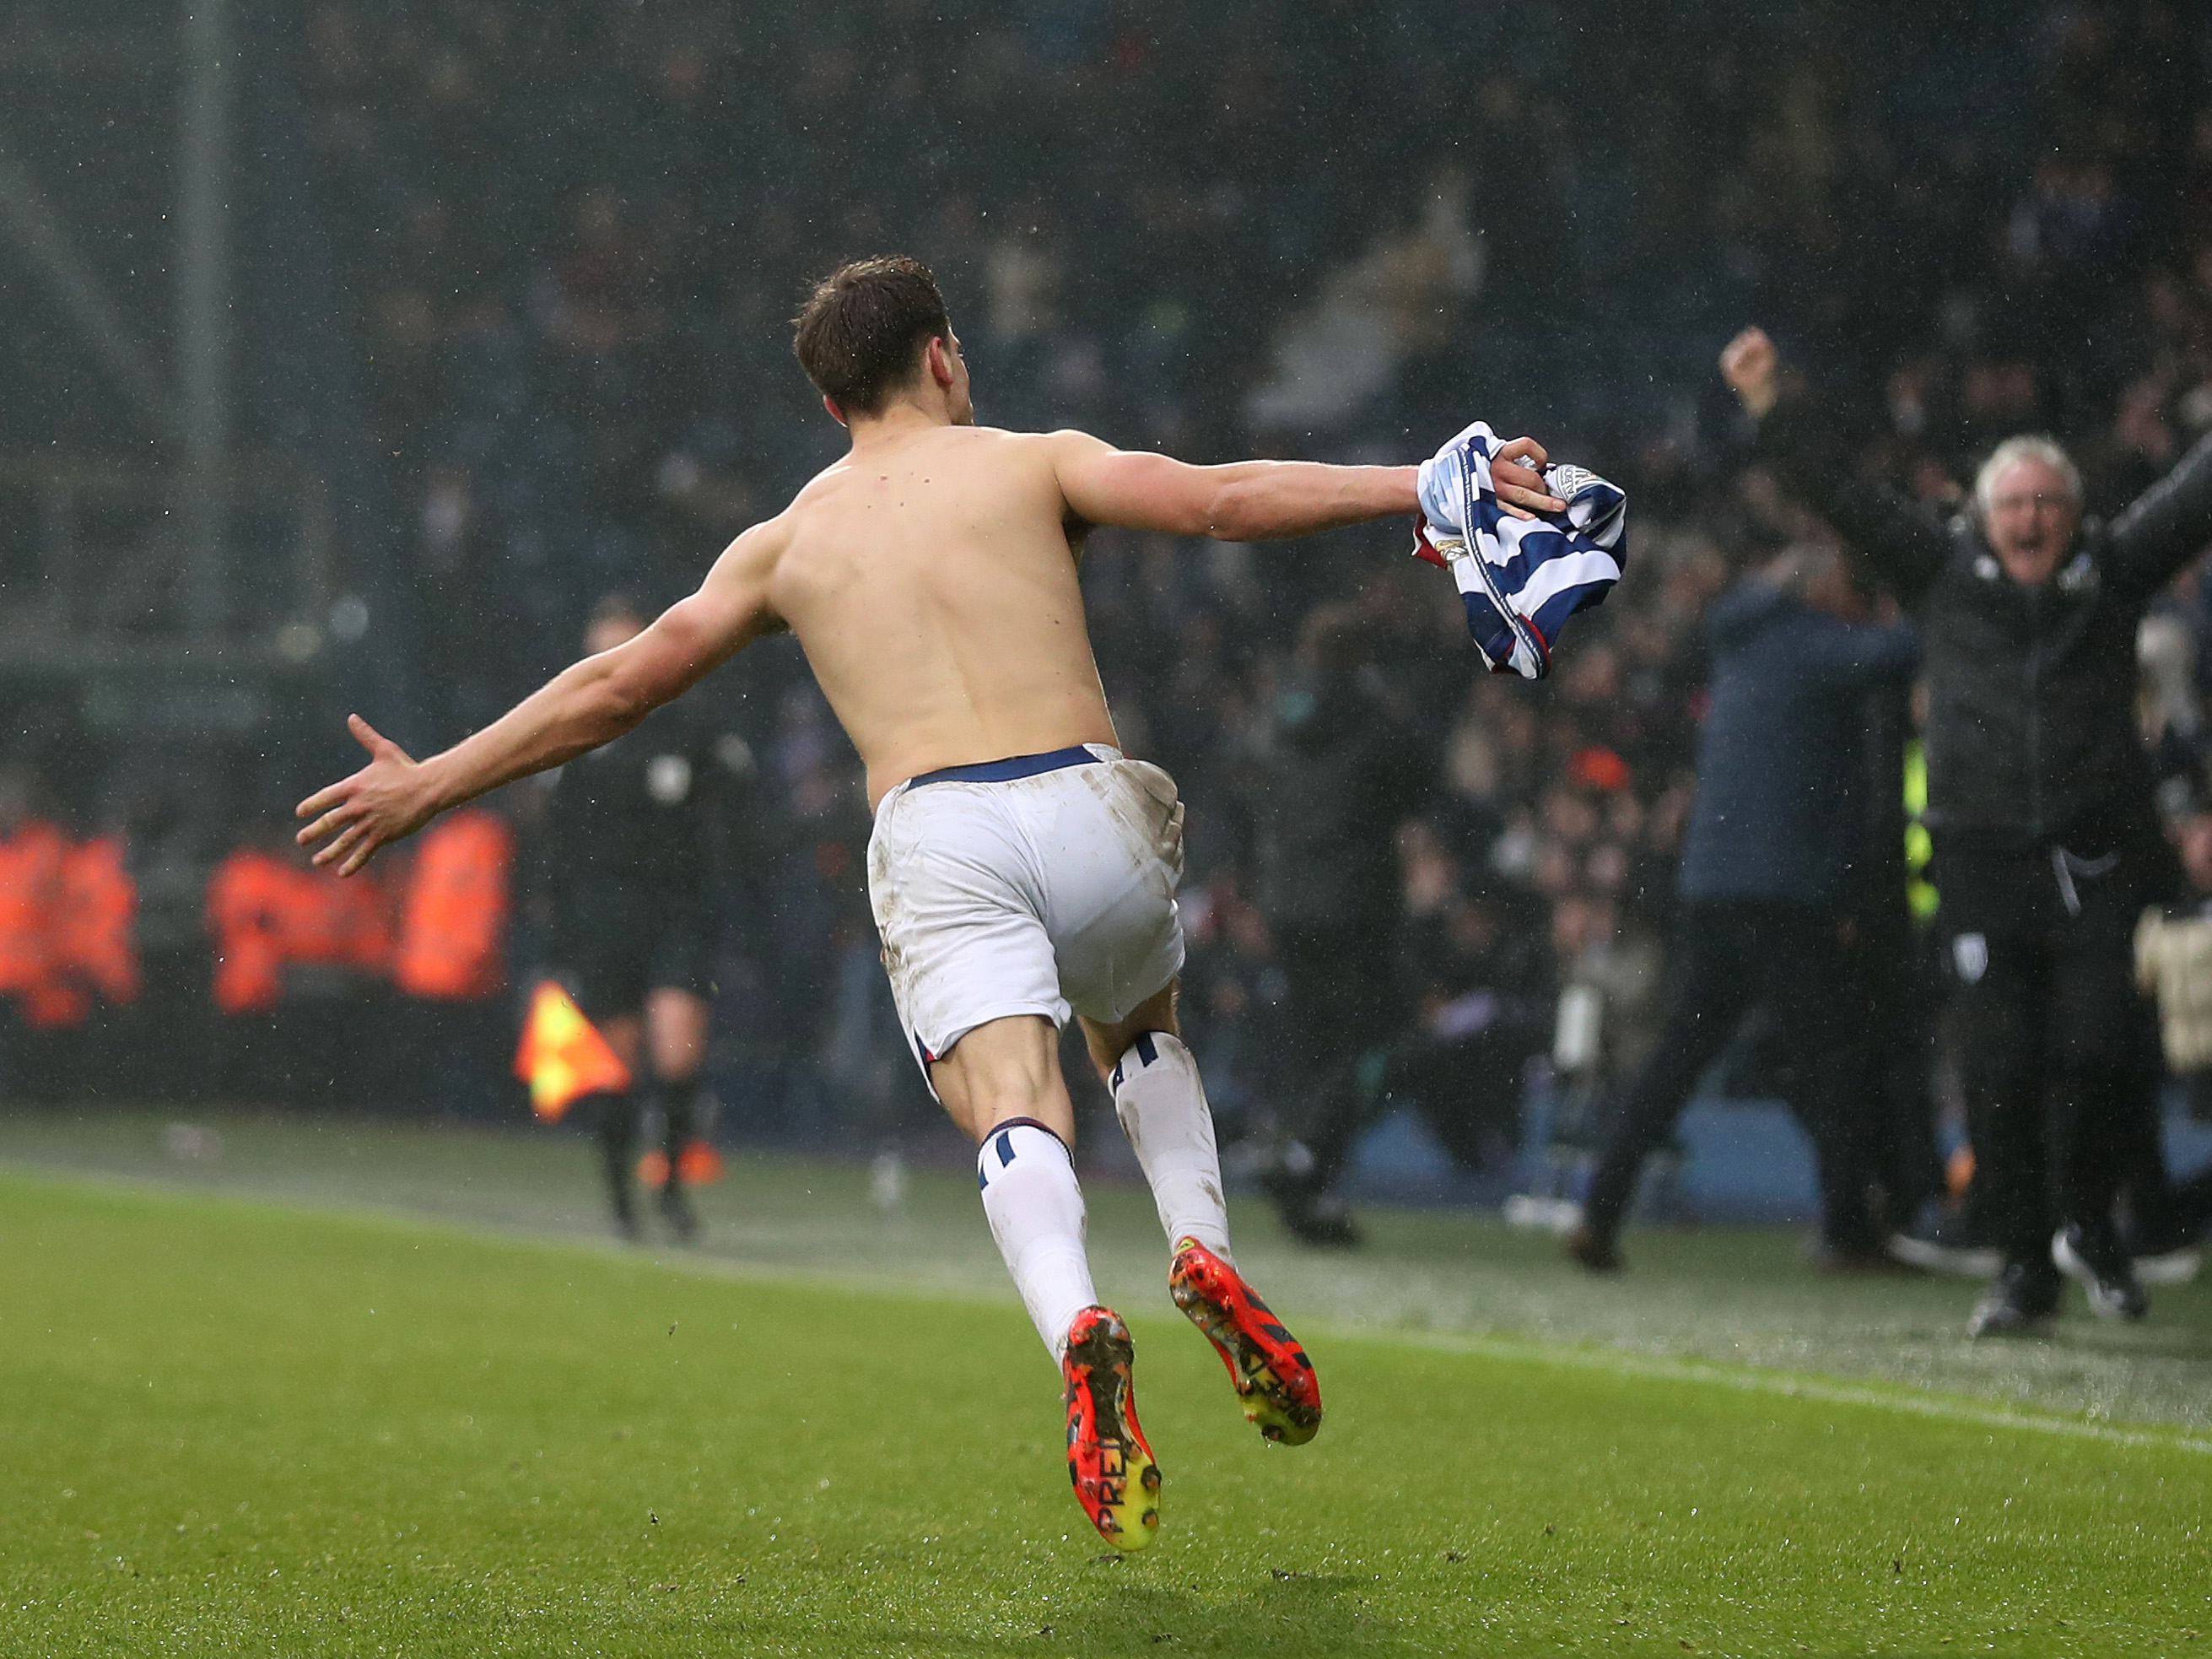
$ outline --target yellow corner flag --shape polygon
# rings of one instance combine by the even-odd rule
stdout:
[[[544,1121],[556,1121],[574,1101],[592,1092],[623,1091],[630,1085],[631,1073],[561,986],[547,980],[535,988],[515,1061],[516,1075],[529,1083],[534,1111]]]

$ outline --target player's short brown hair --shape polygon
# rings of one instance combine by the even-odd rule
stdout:
[[[817,283],[794,322],[795,354],[815,386],[847,414],[877,414],[892,392],[911,382],[917,372],[920,350],[932,337],[950,337],[949,313],[933,274],[921,261],[902,255],[848,262]]]

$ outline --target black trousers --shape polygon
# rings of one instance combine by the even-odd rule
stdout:
[[[1302,1139],[1329,1115],[1331,1085],[1363,1053],[1386,1042],[1395,1027],[1395,930],[1388,922],[1382,925],[1309,927],[1277,927],[1274,931],[1275,956],[1285,983],[1285,1006],[1277,1029],[1273,1088],[1288,1107],[1285,1118]]]
[[[1938,1030],[1948,991],[1935,940],[1918,933],[1904,914],[1901,899],[1893,913],[1859,914],[1859,933],[1850,954],[1864,990],[1864,1018],[1853,1035],[1869,1098],[1869,1170],[1885,1200],[1888,1219],[1899,1225],[1909,1224],[1923,1204],[1941,1198],[1947,1189],[1944,1166],[1936,1134],[1936,1105],[1934,1096]]]
[[[1309,1182],[1316,1193],[1328,1189],[1343,1172],[1362,1133],[1376,1121],[1401,1104],[1412,1103],[1443,1148],[1463,1170],[1478,1171],[1519,1141],[1522,1073],[1528,1057],[1544,1050],[1546,1035],[1519,1021],[1503,1020],[1476,1033],[1454,1039],[1437,1039],[1420,1029],[1404,1030],[1386,1044],[1370,1048],[1324,1079],[1301,1139],[1313,1157]]]
[[[2148,1030],[2133,974],[2131,933],[2144,893],[2141,872],[2121,856],[2085,861],[2045,848],[1997,851],[1939,849],[1940,925],[1946,939],[1981,1216],[2009,1261],[2047,1265],[2051,1231],[2060,1221],[2106,1222],[2142,1128]]]
[[[682,886],[590,879],[573,884],[560,893],[555,914],[555,953],[571,979],[580,1009],[594,1021],[642,1013],[651,992],[671,988],[704,996],[710,991],[714,943],[711,910],[703,894]],[[663,1193],[679,1191],[677,1165],[681,1149],[694,1137],[699,1085],[696,1077],[672,1079],[653,1077],[648,1036],[641,1030],[636,1081],[628,1091],[601,1094],[599,1127],[603,1166],[614,1213],[626,1225],[633,1221],[632,1169],[639,1151],[641,1117],[649,1104],[662,1108],[668,1169]]]
[[[1831,1247],[1852,1254],[1879,1247],[1868,1204],[1867,1128],[1854,1080],[1864,1073],[1852,1063],[1853,1037],[1863,1015],[1859,982],[1842,942],[1842,917],[1832,908],[1776,901],[1686,902],[1680,910],[1668,963],[1669,993],[1661,1034],[1643,1067],[1618,1097],[1585,1201],[1585,1223],[1593,1231],[1609,1236],[1622,1224],[1645,1159],[1667,1139],[1701,1077],[1753,1011],[1765,1007],[1780,1038],[1774,1078],[1814,1144],[1822,1202],[1822,1235]]]
[[[641,1085],[619,1093],[604,1092],[591,1097],[599,1105],[599,1132],[604,1172],[616,1218],[626,1223],[634,1218],[633,1171],[640,1150],[641,1121],[647,1103],[661,1106],[664,1122],[663,1146],[667,1166],[660,1191],[670,1194],[680,1190],[678,1166],[683,1148],[693,1139],[697,1123],[697,1086],[695,1081],[686,1083]],[[641,1091],[649,1087],[653,1092],[647,1101],[640,1099]]]

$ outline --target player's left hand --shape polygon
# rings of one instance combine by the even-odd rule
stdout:
[[[368,763],[351,775],[304,799],[295,809],[295,817],[313,819],[298,832],[295,840],[303,848],[330,838],[314,854],[313,863],[319,868],[334,865],[342,878],[357,872],[381,847],[410,835],[435,814],[436,806],[419,764],[357,714],[349,715],[349,729],[372,757]]]
[[[1538,512],[1562,511],[1565,503],[1550,495],[1541,471],[1549,458],[1542,446],[1531,437],[1522,436],[1502,445],[1491,459],[1491,479],[1498,500],[1508,513],[1523,519],[1533,519]]]

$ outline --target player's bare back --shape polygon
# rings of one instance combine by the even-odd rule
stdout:
[[[820,685],[865,763],[871,804],[903,779],[945,766],[1116,740],[1087,635],[1075,554],[1085,526],[1070,513],[1054,463],[1069,441],[974,426],[931,426],[881,437],[823,471],[799,494],[758,550],[732,549],[766,565],[759,577],[769,606],[798,636]]]
[[[301,845],[320,845],[314,860],[348,875],[442,810],[612,739],[763,634],[790,628],[866,765],[872,803],[905,779],[938,769],[1115,740],[1087,637],[1071,540],[1090,524],[1237,541],[1301,536],[1414,510],[1416,469],[1262,460],[1195,467],[1162,455],[1123,452],[1082,433],[1020,434],[971,426],[964,365],[949,333],[927,341],[912,388],[852,425],[852,451],[809,484],[783,513],[744,532],[720,557],[699,589],[629,641],[574,665],[491,725],[419,764],[356,714],[348,724],[372,757],[368,765],[300,803]],[[1507,511],[1558,510],[1540,472],[1542,447],[1521,438],[1494,457],[1492,472]]]

